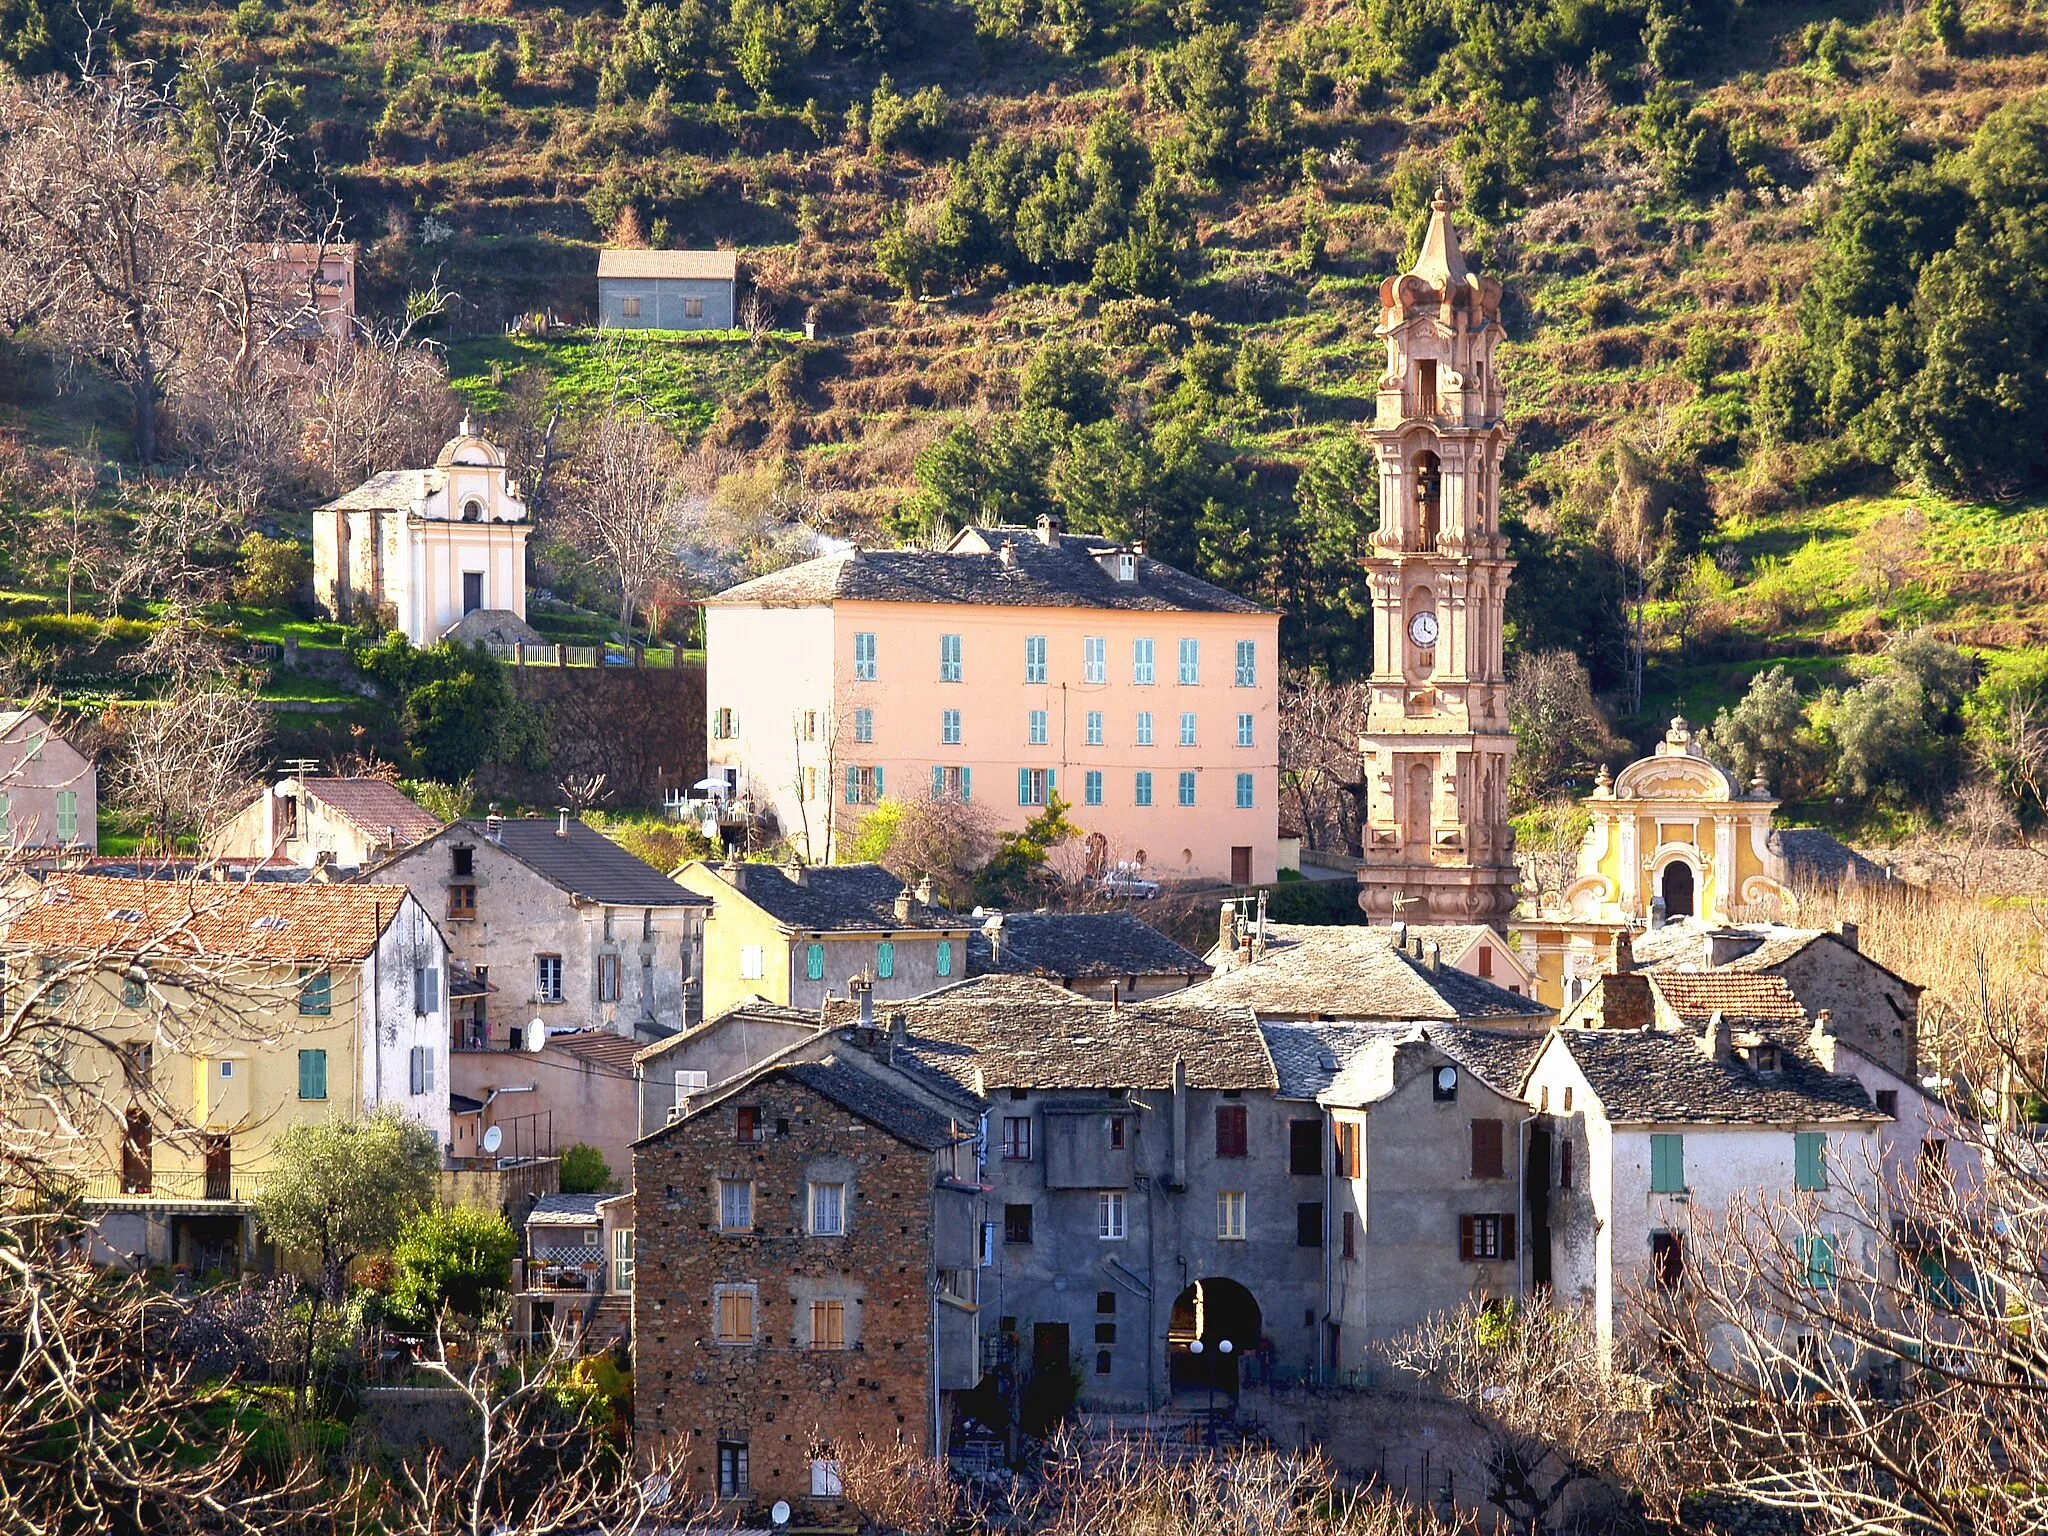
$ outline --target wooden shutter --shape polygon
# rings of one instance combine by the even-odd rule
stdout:
[[[1476,1219],[1471,1215],[1461,1215],[1458,1220],[1459,1259],[1468,1262],[1474,1260],[1476,1243],[1475,1238]]]
[[[1503,1122],[1497,1119],[1476,1119],[1471,1122],[1471,1177],[1475,1179],[1496,1179],[1504,1176],[1503,1146]]]
[[[1220,1158],[1232,1158],[1245,1157],[1248,1152],[1247,1110],[1241,1105],[1223,1105],[1216,1109],[1216,1155]]]
[[[1517,1216],[1512,1213],[1504,1213],[1499,1217],[1500,1247],[1499,1257],[1503,1260],[1512,1261],[1517,1257],[1516,1239],[1517,1235]]]

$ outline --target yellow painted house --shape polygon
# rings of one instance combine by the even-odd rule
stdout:
[[[204,880],[146,880],[63,874],[11,894],[5,931],[6,1012],[35,1044],[44,1099],[41,1116],[30,1116],[50,1163],[78,1181],[99,1223],[100,1248],[109,1259],[231,1274],[259,1257],[253,1210],[279,1138],[293,1126],[357,1117],[392,1104],[450,1142],[446,947],[438,928],[404,886]]]

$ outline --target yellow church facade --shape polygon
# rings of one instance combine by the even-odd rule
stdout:
[[[1604,770],[1586,808],[1591,815],[1575,873],[1558,906],[1523,917],[1514,926],[1523,959],[1536,974],[1536,996],[1551,1007],[1564,1008],[1611,958],[1616,934],[1685,917],[1721,923],[1747,918],[1790,915],[1794,904],[1783,857],[1771,842],[1771,815],[1777,804],[1760,778],[1745,788],[1707,757],[1690,725],[1679,716],[1650,755],[1630,764],[1610,779]]]

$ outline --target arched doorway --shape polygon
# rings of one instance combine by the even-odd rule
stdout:
[[[1441,471],[1438,456],[1425,450],[1415,460],[1414,475],[1416,510],[1417,549],[1427,552],[1436,549],[1440,529],[1441,515]]]
[[[1240,1360],[1259,1347],[1262,1337],[1262,1313],[1253,1295],[1246,1287],[1228,1278],[1202,1278],[1184,1289],[1173,1303],[1168,1330],[1168,1377],[1171,1388],[1237,1394],[1240,1380]],[[1200,1352],[1191,1348],[1198,1339],[1204,1345]],[[1219,1347],[1226,1339],[1231,1347],[1226,1351]]]
[[[1691,866],[1681,858],[1675,858],[1665,867],[1661,879],[1661,891],[1667,920],[1695,915],[1695,879]]]

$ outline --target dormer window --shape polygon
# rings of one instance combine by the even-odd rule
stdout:
[[[1122,582],[1135,582],[1136,576],[1135,555],[1126,552],[1116,555],[1116,579]]]

